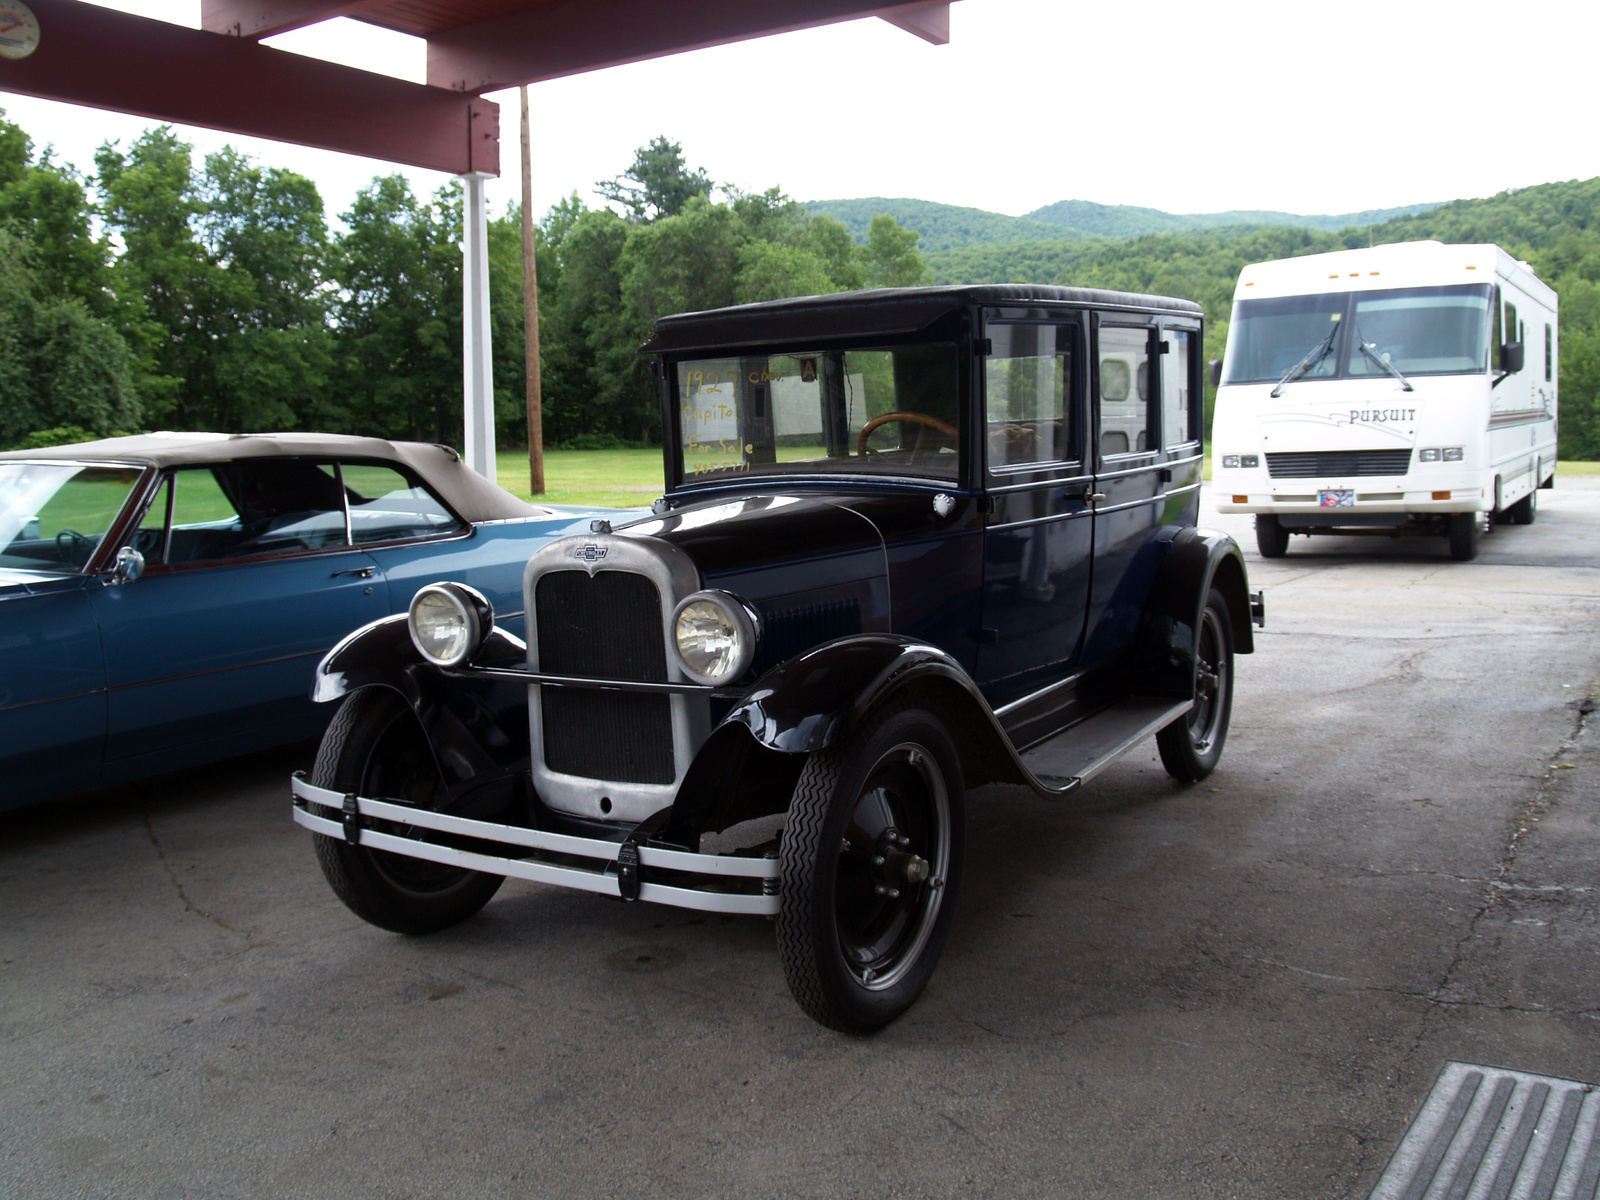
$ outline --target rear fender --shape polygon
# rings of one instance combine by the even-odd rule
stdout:
[[[340,699],[365,687],[385,687],[399,694],[416,713],[446,783],[453,787],[525,764],[530,750],[526,685],[513,680],[469,678],[447,672],[423,659],[410,638],[406,614],[396,614],[366,625],[346,637],[327,654],[317,668],[311,699],[320,703]],[[525,661],[526,648],[520,639],[496,627],[473,660],[476,665],[520,667]]]
[[[1236,653],[1253,653],[1254,646],[1247,576],[1242,550],[1228,534],[1189,527],[1175,535],[1157,573],[1139,624],[1135,645],[1135,661],[1140,690],[1181,699],[1192,694],[1194,674],[1195,636],[1210,588],[1216,585],[1227,602]]]

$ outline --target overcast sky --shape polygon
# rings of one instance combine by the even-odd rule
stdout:
[[[575,190],[591,205],[593,183],[625,170],[635,149],[659,133],[681,143],[690,165],[749,191],[778,185],[795,198],[912,197],[1018,215],[1065,198],[1143,206],[1183,213],[1257,208],[1320,215],[1492,194],[1509,187],[1600,175],[1595,76],[1600,4],[1526,0],[1511,4],[1402,0],[1320,5],[1242,0],[1195,3],[1097,4],[1053,0],[961,0],[951,5],[951,43],[937,48],[873,18],[533,85],[536,212]],[[63,159],[87,171],[100,141],[137,137],[143,120],[0,93],[0,109]],[[342,19],[271,40],[273,45],[422,81],[423,43]],[[202,153],[230,141],[264,163],[313,177],[334,217],[373,176],[398,169],[370,160],[184,128]],[[494,212],[520,196],[516,92],[490,94],[502,105],[502,177],[488,193]],[[198,26],[200,0],[103,0],[106,6]],[[447,181],[440,173],[405,170],[422,192]]]

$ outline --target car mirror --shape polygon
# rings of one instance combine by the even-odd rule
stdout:
[[[1210,381],[1213,387],[1219,386],[1222,374],[1223,360],[1219,358],[1210,359],[1209,366],[1209,375]]]
[[[140,578],[144,572],[145,562],[143,555],[131,546],[125,546],[117,553],[113,573],[114,583],[125,584],[133,582]]]
[[[1524,344],[1520,342],[1510,342],[1502,345],[1500,349],[1500,369],[1509,374],[1519,373],[1524,367]]]

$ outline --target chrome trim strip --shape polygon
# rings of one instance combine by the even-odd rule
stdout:
[[[108,689],[102,687],[75,693],[66,694],[28,701],[0,707],[0,713],[6,713],[40,705],[65,701],[105,694]]]
[[[687,682],[683,683],[616,680],[588,677],[560,676],[514,668],[478,666],[463,664],[453,668],[440,668],[447,673],[459,677],[515,680],[522,683],[559,687],[590,688],[600,690],[679,695],[701,695],[713,698],[739,698],[745,693],[746,688],[731,688]]]
[[[171,682],[208,675],[260,666],[302,658],[325,655],[327,651],[319,649],[217,667],[151,679],[137,681],[110,686],[104,689],[107,693]]]
[[[1073,512],[1052,513],[1041,517],[1028,518],[1016,521],[990,524],[985,528],[990,531],[998,531],[1075,519],[1085,519],[1093,516],[1097,510],[1086,504],[1083,508]]]
[[[1003,717],[1024,706],[1041,699],[1054,692],[1075,685],[1086,672],[1079,671],[1061,680],[1054,682],[998,707],[993,710],[996,717]]]

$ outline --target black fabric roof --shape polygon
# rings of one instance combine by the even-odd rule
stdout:
[[[845,336],[910,334],[959,309],[978,304],[1014,306],[1041,303],[1199,315],[1202,307],[1188,300],[1099,289],[1026,284],[984,284],[862,291],[779,300],[663,317],[656,322],[651,338],[639,349],[642,354],[781,343]]]
[[[176,432],[113,438],[48,448],[0,453],[0,461],[111,461],[156,467],[196,466],[242,458],[304,456],[397,462],[409,467],[437,491],[456,513],[469,522],[548,515],[553,511],[523,501],[469,469],[452,448],[438,445],[321,433],[220,434]]]

